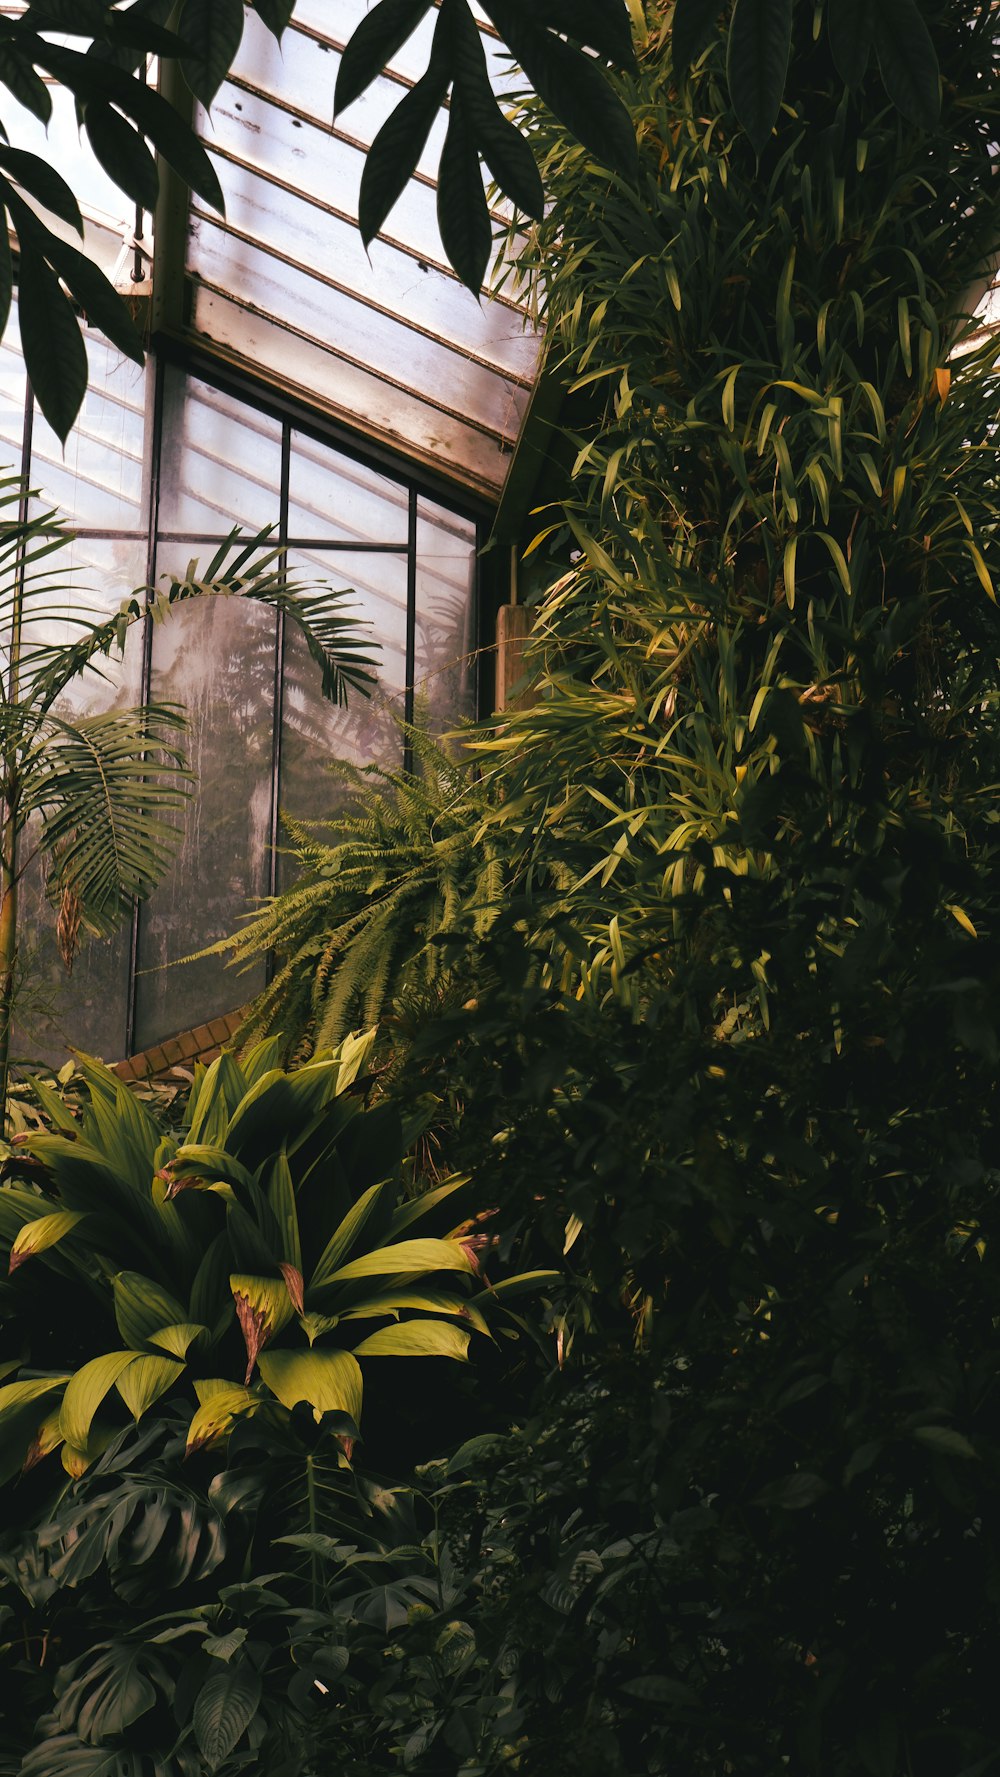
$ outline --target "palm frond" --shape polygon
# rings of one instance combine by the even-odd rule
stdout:
[[[48,713],[25,760],[21,807],[25,818],[32,811],[42,814],[42,845],[55,861],[49,880],[49,896],[56,905],[67,888],[79,899],[84,923],[99,936],[110,932],[129,908],[133,897],[146,897],[162,877],[183,835],[177,819],[190,795],[191,776],[179,738],[187,727],[183,712],[175,706],[162,704],[89,716],[72,723]]]
[[[270,605],[299,630],[312,660],[320,668],[323,695],[340,706],[346,705],[349,689],[368,697],[374,687],[378,645],[371,640],[369,623],[347,612],[355,595],[348,590],[309,586],[289,577],[281,548],[270,548],[255,561],[254,557],[270,542],[271,527],[246,540],[235,527],[202,573],[192,561],[184,578],[172,577],[163,598],[168,605],[196,596],[221,595],[240,596]]]

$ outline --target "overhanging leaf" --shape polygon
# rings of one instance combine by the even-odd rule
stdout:
[[[391,1356],[442,1356],[461,1361],[467,1360],[470,1334],[446,1322],[427,1320],[414,1320],[402,1324],[383,1327],[374,1332],[355,1347],[355,1354],[360,1357]]]
[[[849,89],[856,90],[861,84],[869,63],[878,9],[865,0],[836,0],[835,4],[828,6],[826,12],[831,52],[838,72]]]
[[[195,95],[206,107],[210,107],[239,49],[243,31],[244,15],[243,0],[184,0],[177,29],[190,49],[181,64],[186,79]]]
[[[940,115],[941,97],[941,78],[936,51],[920,9],[914,0],[882,0],[874,10],[876,48],[880,70],[889,97],[906,118],[927,128],[932,127]]]
[[[769,139],[780,109],[790,53],[792,21],[792,0],[737,0],[730,31],[727,61],[727,74],[731,99],[738,119],[759,154]]]
[[[335,116],[352,104],[392,60],[430,8],[432,0],[379,0],[378,4],[361,20],[345,46],[338,71],[334,99]]]
[[[708,45],[716,31],[722,0],[676,0],[671,23],[672,62],[677,75],[684,74]]]

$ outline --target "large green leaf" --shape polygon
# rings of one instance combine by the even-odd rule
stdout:
[[[793,0],[736,0],[729,40],[727,70],[731,99],[739,121],[759,154],[769,139],[780,109],[790,53]]]
[[[261,1699],[261,1680],[255,1669],[245,1661],[234,1662],[204,1684],[195,1702],[193,1718],[195,1736],[198,1746],[210,1772],[216,1771],[238,1744],[256,1714]]]
[[[387,1240],[393,1240],[405,1228],[430,1214],[437,1206],[471,1183],[467,1174],[446,1180],[443,1184],[404,1201],[393,1214],[387,1232]]]
[[[261,1403],[261,1397],[246,1387],[240,1387],[220,1379],[211,1386],[204,1383],[196,1384],[200,1404],[188,1427],[186,1451],[188,1455],[214,1443],[228,1434],[237,1418],[254,1413]]]
[[[336,115],[353,103],[391,61],[429,10],[432,0],[380,0],[358,24],[343,51],[335,85],[334,108]]]
[[[435,50],[424,74],[399,103],[378,131],[366,156],[361,178],[358,220],[363,242],[367,248],[379,232],[415,170],[448,89],[450,74],[446,55],[439,45],[440,22],[435,35]]]
[[[0,1427],[23,1407],[44,1399],[50,1394],[60,1391],[70,1378],[67,1374],[44,1378],[30,1379],[0,1386]]]
[[[360,1426],[363,1386],[361,1372],[355,1357],[350,1352],[315,1349],[308,1350],[277,1350],[262,1354],[259,1363],[261,1378],[286,1408],[291,1409],[302,1400],[313,1406],[317,1419],[326,1411],[339,1411],[347,1414]]]
[[[151,1341],[152,1336],[166,1327],[186,1320],[185,1308],[173,1295],[153,1280],[138,1272],[122,1270],[113,1277],[114,1310],[119,1332],[129,1347],[140,1350]]]
[[[136,1421],[167,1391],[184,1371],[184,1364],[171,1358],[141,1355],[117,1379],[116,1386],[119,1394]]]
[[[476,139],[470,127],[463,93],[456,82],[452,93],[447,131],[443,145],[437,185],[437,218],[443,244],[450,261],[463,283],[477,294],[485,280],[492,242],[492,229],[484,192]]]
[[[722,7],[722,0],[676,0],[671,23],[671,36],[673,67],[678,74],[684,73],[710,43],[718,28],[718,16]]]
[[[65,1210],[46,1215],[23,1225],[11,1248],[9,1267],[11,1272],[32,1257],[47,1250],[75,1230],[86,1217],[86,1211]]]
[[[429,1320],[414,1320],[402,1324],[380,1328],[354,1348],[356,1355],[370,1357],[443,1356],[461,1361],[466,1360],[470,1334],[447,1323]]]
[[[941,79],[937,55],[925,21],[915,0],[882,0],[874,10],[876,47],[880,71],[890,98],[904,116],[926,128],[932,127],[940,115],[941,101]]]
[[[193,92],[206,107],[210,107],[220,86],[237,54],[242,37],[244,20],[243,0],[183,0],[178,29],[190,49],[181,62],[184,74]]]
[[[539,96],[601,164],[633,179],[638,165],[634,124],[624,104],[611,87],[601,67],[593,58],[565,42],[559,34],[538,27],[533,10],[517,4],[517,0],[485,0],[485,8]]]
[[[45,208],[69,224],[82,236],[83,222],[75,195],[56,168],[36,155],[13,147],[6,143],[0,143],[0,167],[17,181],[18,185]]]
[[[837,0],[837,4],[826,7],[830,45],[836,67],[846,85],[853,90],[859,87],[867,69],[871,54],[877,11],[868,0]]]
[[[26,367],[36,398],[54,432],[64,443],[74,422],[87,385],[87,361],[79,321],[34,240],[19,230],[20,249],[18,318]],[[19,214],[7,197],[8,208]]]
[[[404,1274],[416,1275],[442,1270],[454,1270],[474,1274],[476,1267],[460,1241],[429,1239],[407,1241],[385,1246],[363,1255],[343,1266],[326,1278],[322,1287],[327,1289],[333,1284],[359,1278],[381,1275]]]
[[[134,1351],[117,1351],[99,1356],[84,1364],[69,1380],[63,1398],[60,1419],[60,1429],[67,1443],[78,1450],[86,1450],[94,1416],[109,1391],[140,1354]]]
[[[57,1720],[63,1731],[72,1727],[84,1742],[95,1745],[120,1737],[156,1705],[167,1677],[156,1651],[144,1645],[123,1641],[100,1644],[76,1661],[65,1671],[58,1695]]]
[[[159,180],[155,162],[138,130],[107,102],[96,98],[88,104],[85,114],[85,125],[89,141],[98,162],[116,184],[144,210],[155,211],[159,189]]]

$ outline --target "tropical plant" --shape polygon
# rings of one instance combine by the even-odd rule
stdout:
[[[264,548],[267,532],[245,542],[232,533],[200,576],[194,564],[159,591],[140,589],[110,618],[78,606],[71,596],[77,588],[52,578],[52,560],[70,539],[52,515],[20,517],[21,480],[7,477],[0,486],[0,515],[0,626],[7,638],[5,682],[0,690],[0,1105],[6,1101],[18,938],[18,886],[27,863],[22,838],[30,822],[34,847],[49,861],[48,894],[59,915],[57,929],[64,962],[71,968],[81,929],[105,935],[157,884],[182,833],[172,817],[183,810],[189,777],[180,744],[186,717],[177,705],[156,704],[77,715],[65,694],[87,670],[122,655],[129,629],[140,621],[161,621],[172,609],[195,596],[238,596],[271,604],[300,629],[321,672],[323,694],[342,703],[349,687],[366,694],[372,682],[361,624],[343,614],[344,592],[297,587],[287,578],[280,552]]]
[[[535,705],[503,717],[480,753],[500,777],[492,816],[537,856],[573,860],[571,886],[534,903],[535,942],[582,950],[577,982],[525,971],[516,922],[497,919],[484,940],[486,992],[423,1032],[396,1090],[434,1083],[453,1111],[447,1162],[490,1177],[541,1264],[563,1250],[576,1275],[551,1318],[565,1360],[502,1457],[481,1464],[479,1606],[470,1612],[485,1711],[499,1665],[528,1749],[524,1768],[889,1777],[971,1777],[996,1766],[997,1720],[987,1664],[1000,1554],[990,1508],[1000,1464],[992,1420],[1000,1178],[997,1170],[1000,627],[996,599],[996,341],[977,334],[971,298],[1000,242],[995,160],[1000,123],[994,19],[973,0],[943,0],[924,9],[944,75],[941,123],[922,135],[892,114],[873,68],[848,96],[827,39],[796,9],[787,102],[758,157],[736,126],[720,22],[688,78],[677,80],[655,17],[635,82],[623,77],[641,149],[636,185],[595,164],[539,106],[530,108],[553,207],[527,244],[555,353],[577,390],[575,480],[551,519],[577,558],[538,608]],[[499,1744],[475,1754],[487,1770],[511,1761]]]
[[[194,1080],[183,1138],[166,1131],[149,1108],[98,1063],[84,1063],[91,1102],[79,1127],[58,1095],[38,1083],[40,1100],[60,1132],[25,1137],[25,1174],[0,1187],[0,1219],[13,1277],[5,1302],[28,1353],[28,1371],[0,1388],[1,1475],[7,1479],[57,1448],[69,1473],[83,1472],[107,1444],[126,1413],[138,1422],[156,1402],[180,1389],[198,1401],[187,1431],[189,1452],[219,1441],[245,1416],[282,1424],[301,1401],[350,1450],[360,1431],[363,1360],[391,1356],[465,1358],[471,1332],[488,1333],[488,1308],[544,1279],[511,1278],[489,1286],[481,1275],[479,1253],[492,1245],[481,1212],[451,1225],[465,1178],[451,1178],[429,1194],[401,1201],[399,1173],[403,1136],[399,1114],[389,1105],[366,1111],[351,1090],[373,1047],[372,1032],[290,1074],[274,1066],[277,1042],[258,1045],[239,1063],[225,1052]],[[60,1314],[41,1306],[36,1285],[21,1283],[25,1268],[50,1270],[59,1281]]]
[[[464,759],[414,726],[408,730],[414,763],[402,772],[337,763],[328,768],[335,785],[352,798],[334,822],[307,824],[286,820],[295,875],[293,885],[247,917],[238,931],[201,954],[225,955],[237,969],[270,954],[278,958],[273,978],[250,1007],[241,1031],[241,1041],[287,1031],[299,1058],[340,1041],[350,1029],[388,1019],[394,999],[446,994],[455,987],[453,965],[464,953],[466,937],[485,934],[503,904],[507,885],[506,831],[495,832],[485,824],[494,804],[490,784]]]

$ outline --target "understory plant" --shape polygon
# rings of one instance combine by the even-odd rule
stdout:
[[[349,1453],[360,1432],[363,1360],[396,1356],[465,1358],[471,1333],[488,1334],[485,1310],[535,1280],[513,1278],[488,1286],[478,1256],[493,1244],[480,1213],[454,1218],[467,1178],[453,1177],[425,1195],[404,1199],[399,1181],[404,1129],[393,1105],[367,1109],[353,1088],[375,1040],[371,1032],[289,1074],[274,1065],[277,1042],[258,1045],[239,1062],[225,1052],[194,1080],[183,1131],[171,1131],[107,1069],[86,1061],[89,1104],[79,1125],[50,1088],[36,1087],[59,1132],[27,1135],[0,1195],[0,1230],[10,1258],[3,1308],[13,1346],[24,1340],[23,1359],[12,1358],[0,1394],[4,1479],[58,1450],[69,1474],[83,1473],[129,1416],[138,1423],[158,1401],[179,1391],[194,1399],[187,1437],[191,1453],[228,1435],[237,1419],[259,1415],[281,1423],[303,1401]],[[40,1268],[52,1279],[60,1310],[31,1277]]]

